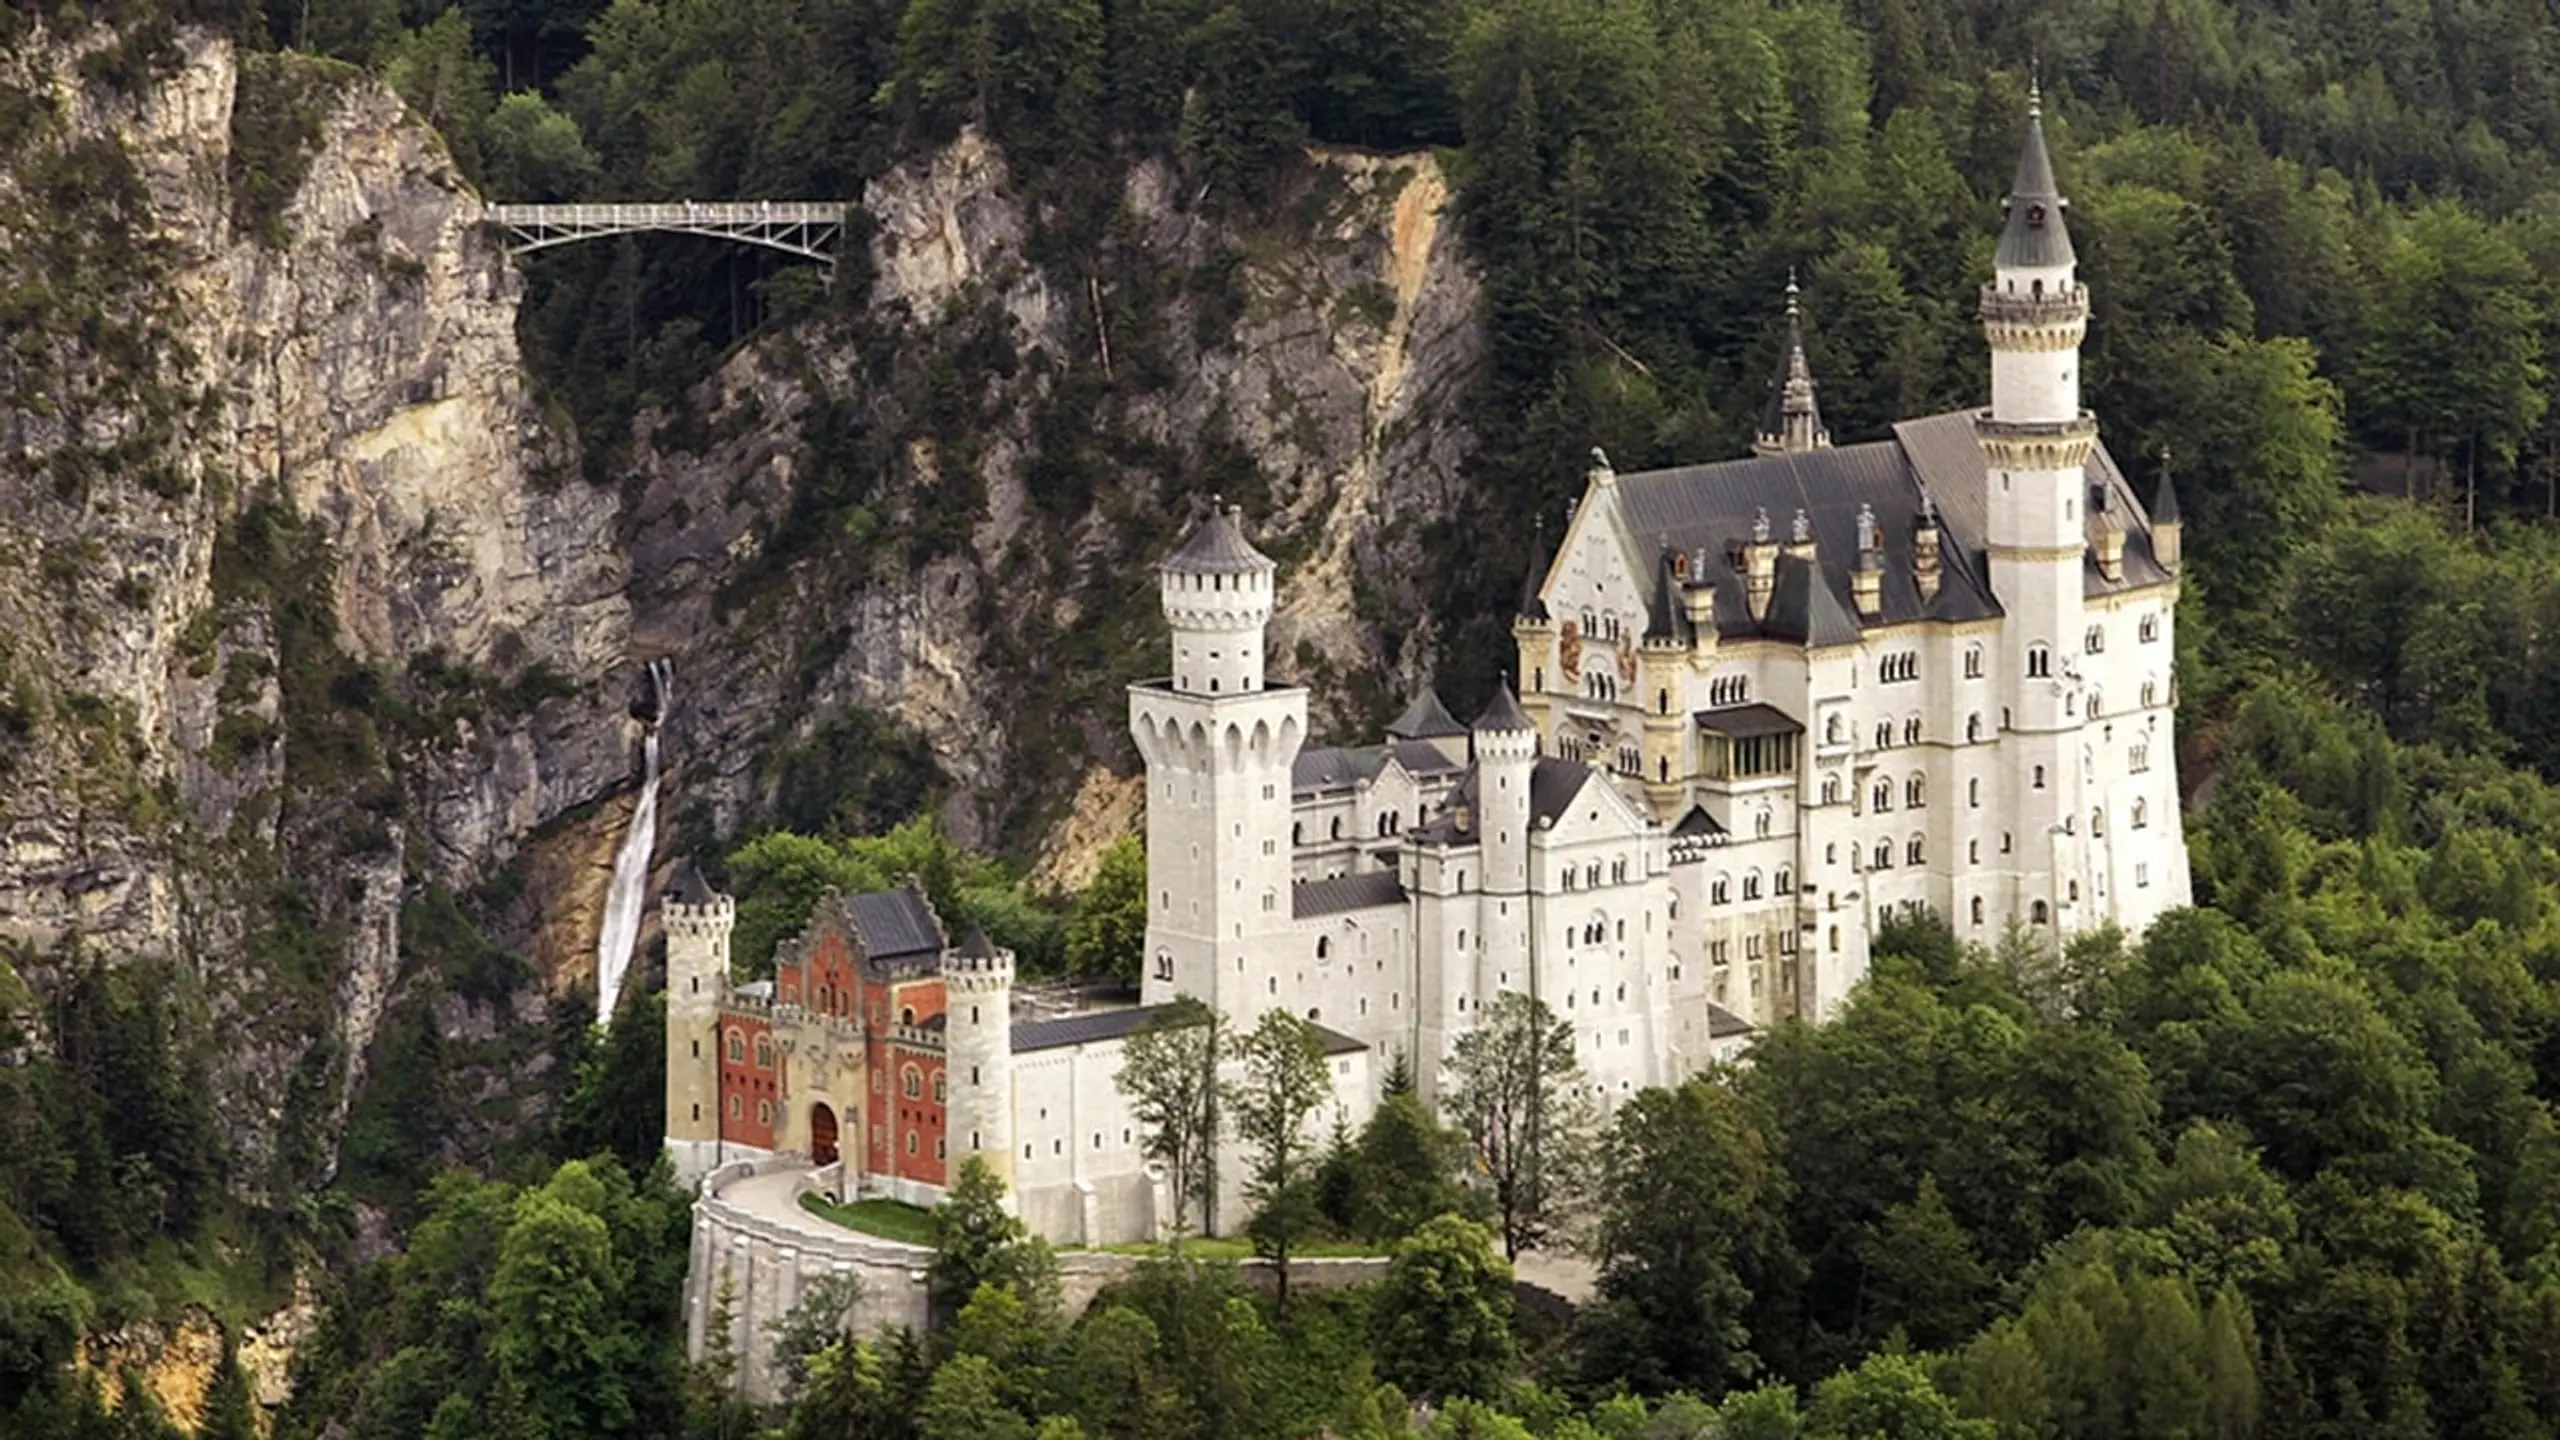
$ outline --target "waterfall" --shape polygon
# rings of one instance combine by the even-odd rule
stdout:
[[[660,729],[667,712],[671,674],[669,662],[661,658],[647,666],[655,708],[648,720],[644,740],[644,781],[617,856],[600,928],[597,951],[598,1023],[609,1027],[637,940],[646,901],[646,889],[654,847],[660,771]]]

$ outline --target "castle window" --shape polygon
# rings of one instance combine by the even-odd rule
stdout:
[[[1743,882],[1743,898],[1747,901],[1760,900],[1762,887],[1761,878],[1756,870],[1745,875]]]
[[[743,1118],[743,1099],[739,1096],[733,1093],[729,1098],[729,1119],[736,1120]]]
[[[1906,843],[1906,864],[1917,867],[1923,864],[1924,850],[1924,841],[1922,836],[1914,834]]]
[[[1610,879],[1612,884],[1624,884],[1626,879],[1626,863],[1623,859],[1612,861]]]
[[[1304,827],[1303,822],[1293,823],[1292,830],[1292,846],[1300,846],[1304,844]]]
[[[1781,866],[1776,869],[1773,879],[1774,892],[1781,895],[1792,894],[1795,888],[1793,873],[1791,867]]]
[[[760,1069],[774,1069],[773,1049],[769,1038],[760,1036],[756,1044],[756,1066]]]
[[[2093,720],[2101,718],[2104,712],[2103,691],[2093,688],[2089,694],[2087,714]]]
[[[981,1070],[979,1066],[972,1065],[970,1073],[970,1083],[973,1087],[981,1085]]]
[[[1916,652],[1898,652],[1881,657],[1879,663],[1879,680],[1883,683],[1891,683],[1915,681],[1918,677],[1918,657]]]
[[[1915,774],[1907,781],[1905,789],[1906,793],[1905,803],[1908,808],[1923,808],[1925,804],[1925,780],[1923,776]]]
[[[1834,925],[1829,928],[1828,937],[1828,944],[1830,951],[1837,953],[1841,948],[1842,939],[1840,927]]]
[[[1968,780],[1967,787],[1969,808],[1981,808],[1981,780],[1977,777]]]
[[[2101,653],[2105,648],[2105,632],[2103,626],[2090,626],[2084,638],[2084,648],[2089,653]]]
[[[1820,793],[1822,805],[1832,805],[1840,802],[1840,783],[1837,776],[1827,776],[1823,779]]]
[[[970,1008],[970,1024],[975,1025],[981,1023],[981,1007],[973,1004]]]
[[[690,1042],[690,1046],[691,1058],[698,1060],[700,1055],[700,1047],[698,1038]]]
[[[1342,835],[1342,819],[1337,815],[1331,819],[1329,829],[1330,833],[1329,838],[1339,840]]]
[[[1825,865],[1838,864],[1838,858],[1837,847],[1836,843],[1826,844],[1825,855]]]
[[[698,1102],[691,1105],[691,1118],[693,1122],[698,1123],[701,1118],[701,1107]]]
[[[919,1145],[919,1136],[917,1131],[911,1129],[906,1132],[906,1153],[911,1156],[918,1153]]]
[[[2045,767],[2038,765],[2032,768],[2032,788],[2039,789],[2045,788],[2046,782],[2046,777]]]
[[[2157,684],[2153,681],[2145,680],[2140,687],[2140,705],[2144,708],[2150,708],[2157,704]]]
[[[1755,837],[1766,838],[1771,834],[1773,822],[1771,812],[1764,808],[1755,814]]]
[[[1890,812],[1893,808],[1893,785],[1890,779],[1878,779],[1871,790],[1871,810],[1877,813]]]
[[[2103,810],[2094,808],[2091,813],[2091,834],[2093,838],[2103,837],[2105,832]]]
[[[1906,720],[1904,728],[1904,743],[1915,745],[1921,741],[1921,720],[1915,716]]]
[[[1657,714],[1668,715],[1670,711],[1669,691],[1665,688],[1657,691]]]
[[[934,1100],[938,1103],[947,1103],[947,1079],[945,1073],[937,1072],[934,1077],[933,1084]]]
[[[1755,933],[1745,937],[1745,961],[1755,961],[1761,958],[1764,952],[1765,939],[1763,935]]]
[[[1780,931],[1778,938],[1778,951],[1784,955],[1792,955],[1798,953],[1799,945],[1796,933],[1791,929]]]
[[[2159,616],[2155,614],[2144,614],[2138,622],[2138,640],[2145,643],[2155,642],[2159,636]]]
[[[1736,705],[1746,702],[1749,697],[1749,677],[1738,673],[1711,678],[1709,689],[1709,704],[1715,708]]]
[[[758,1101],[758,1124],[769,1127],[773,1122],[773,1102],[769,1099],[763,1099]]]
[[[937,1137],[935,1144],[935,1158],[939,1161],[947,1159],[947,1138]]]
[[[2137,887],[2147,888],[2149,883],[2147,863],[2138,862],[2135,867],[2135,878]]]
[[[1658,781],[1668,782],[1670,763],[1667,756],[1658,758]]]
[[[2080,896],[2080,888],[2076,879],[2068,881],[2066,896],[2068,903],[2078,903]]]
[[[1845,742],[1845,726],[1843,717],[1835,711],[1827,717],[1825,731],[1825,745],[1838,745]]]
[[[1978,896],[1972,899],[1970,903],[1971,923],[1975,926],[1982,926],[1985,922],[1985,901]]]
[[[822,984],[814,989],[814,1008],[823,1013],[827,1012],[830,1008],[830,994],[828,988]]]
[[[2038,925],[2043,925],[2049,922],[2049,908],[2046,902],[2042,900],[2035,900],[2031,907],[2031,923]]]
[[[1966,737],[1967,743],[1978,743],[1981,737],[1982,721],[1981,715],[1977,712],[1968,716],[1966,728]]]
[[[2012,832],[2004,831],[2001,838],[2001,854],[2012,853]]]
[[[1983,653],[1981,647],[1977,645],[1968,648],[1964,654],[1963,671],[1966,678],[1980,678],[1983,673]]]
[[[1968,840],[1968,864],[1979,865],[1979,839]]]
[[[902,1070],[902,1086],[905,1096],[911,1099],[920,1097],[922,1092],[921,1071],[911,1064]]]
[[[900,1025],[912,1027],[915,1023],[915,1010],[911,1007],[902,1007],[900,1013]]]
[[[2147,800],[2138,796],[2132,803],[2130,822],[2133,829],[2147,828]]]
[[[1720,905],[1730,901],[1730,881],[1728,877],[1720,876],[1712,883],[1709,902]]]
[[[1174,962],[1169,952],[1162,952],[1156,957],[1155,968],[1156,979],[1169,981],[1173,978]]]
[[[728,1040],[728,1061],[733,1064],[743,1064],[745,1060],[745,1043],[741,1031],[731,1030]]]
[[[1710,942],[1710,963],[1721,966],[1728,963],[1730,957],[1728,940],[1719,939]]]
[[[1893,726],[1889,720],[1879,723],[1876,729],[1874,749],[1888,749],[1893,743]]]
[[[1893,868],[1893,846],[1890,838],[1877,841],[1873,853],[1871,869],[1882,870]]]
[[[2050,651],[2046,646],[2039,644],[2029,648],[2026,657],[2026,674],[2032,678],[2042,678],[2049,677],[2051,672],[2051,662]]]
[[[1320,960],[1328,959],[1330,952],[1329,936],[1319,936],[1316,943],[1315,952],[1316,958]]]
[[[2131,773],[2144,773],[2149,769],[2148,748],[2147,740],[2131,744],[2128,751],[2128,767]]]

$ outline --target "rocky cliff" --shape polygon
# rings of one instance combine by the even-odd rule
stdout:
[[[966,837],[1048,857],[1062,880],[1134,815],[1118,690],[1157,661],[1150,565],[1215,488],[1248,504],[1286,576],[1275,668],[1314,683],[1322,716],[1368,720],[1434,657],[1415,599],[1421,521],[1461,506],[1459,398],[1479,348],[1443,178],[1428,157],[1316,156],[1260,219],[1203,214],[1164,165],[1132,164],[1109,238],[1090,254],[1059,243],[1035,193],[971,136],[874,182],[833,305],[735,351],[680,416],[643,416],[634,472],[618,488],[589,485],[518,360],[514,318],[522,282],[434,135],[362,74],[195,37],[140,64],[97,31],[0,59],[0,305],[13,323],[0,356],[0,541],[19,562],[0,571],[0,943],[37,980],[75,954],[180,956],[225,1042],[216,1075],[244,1189],[305,1184],[329,1172],[386,1010],[405,996],[450,1045],[478,1047],[477,1109],[522,1118],[542,997],[586,979],[595,907],[632,778],[637,667],[671,657],[669,845],[703,845],[824,797],[847,763],[849,715],[887,716],[931,751]]]

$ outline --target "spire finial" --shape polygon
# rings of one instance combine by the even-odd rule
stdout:
[[[1786,296],[1786,313],[1790,320],[1799,319],[1799,289],[1795,267],[1791,265],[1788,271],[1788,278],[1785,292]]]
[[[2029,114],[2030,120],[2040,120],[2042,107],[2041,100],[2040,59],[2031,59]]]
[[[1797,544],[1809,543],[1812,537],[1809,516],[1806,510],[1799,508],[1795,513],[1791,526],[1792,541]]]

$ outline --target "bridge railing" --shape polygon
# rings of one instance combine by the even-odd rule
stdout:
[[[508,231],[520,252],[597,237],[648,231],[698,234],[756,244],[832,264],[832,247],[840,236],[847,206],[844,202],[758,200],[709,202],[688,201],[623,204],[492,204],[484,207],[484,220]]]

